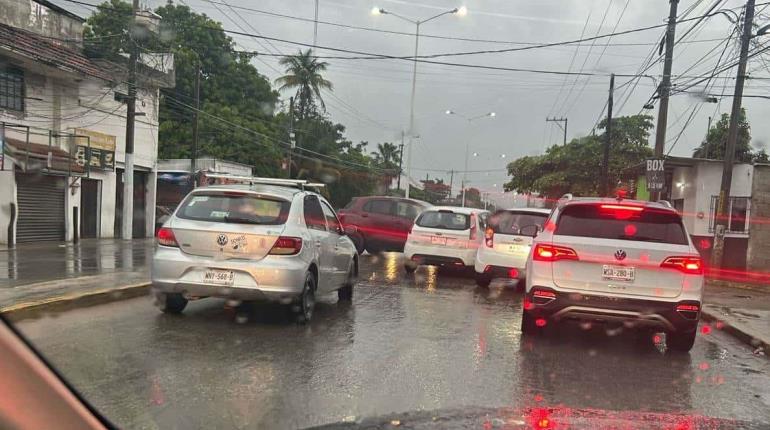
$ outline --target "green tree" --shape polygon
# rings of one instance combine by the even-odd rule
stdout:
[[[88,56],[114,59],[119,57],[119,53],[127,53],[131,42],[129,34],[129,28],[133,11],[131,4],[121,0],[110,0],[97,6],[96,12],[87,19],[84,28],[84,46]]]
[[[522,157],[509,163],[508,172],[512,178],[505,186],[506,190],[514,190],[524,193],[537,192],[549,198],[557,198],[566,193],[572,193],[578,195],[597,195],[601,187],[601,162],[606,133],[606,120],[599,123],[599,129],[605,132],[597,136],[591,135],[574,139],[566,145],[557,145],[549,147],[543,155]],[[610,142],[610,153],[609,168],[611,184],[634,177],[646,158],[652,155],[652,151],[648,144],[649,132],[653,126],[651,117],[645,114],[628,117],[613,118],[613,130]]]
[[[282,57],[279,62],[285,69],[286,75],[276,78],[276,84],[280,85],[279,90],[296,90],[296,109],[299,118],[305,118],[317,111],[316,102],[325,112],[325,105],[321,95],[321,89],[333,89],[332,83],[324,78],[322,74],[329,64],[315,58],[310,48],[304,52],[300,50],[297,55]]]
[[[717,123],[712,126],[709,130],[705,141],[693,151],[693,157],[697,158],[718,159],[724,159],[729,128],[730,118],[729,114],[723,114]],[[741,111],[738,122],[738,137],[735,148],[734,159],[737,162],[751,162],[753,157],[750,145],[751,136],[750,131],[750,126],[747,120],[745,110],[741,108]]]

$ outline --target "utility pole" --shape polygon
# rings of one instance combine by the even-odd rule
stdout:
[[[711,257],[711,266],[717,268],[723,267],[724,237],[728,225],[730,193],[735,149],[738,136],[738,130],[741,111],[743,93],[748,57],[749,46],[752,37],[751,32],[753,23],[755,4],[755,0],[748,0],[746,6],[739,62],[730,118],[727,143],[723,160],[723,170],[716,217],[714,242]]]
[[[193,182],[193,188],[197,187],[197,180],[196,176],[198,151],[199,127],[200,92],[200,77],[201,71],[199,65],[196,65],[194,94],[195,106],[193,121],[193,131],[191,157],[191,175]]]
[[[415,40],[413,68],[412,84],[410,102],[409,138],[408,147],[407,174],[405,197],[410,198],[410,187],[409,175],[411,174],[412,156],[412,148],[414,144],[414,113],[416,89],[417,55],[418,57],[419,47],[420,21],[416,21]]]
[[[401,183],[401,178],[403,171],[402,167],[403,159],[404,137],[404,132],[402,129],[401,134],[401,141],[399,153],[399,169],[397,183],[397,189],[400,193],[401,187],[400,189]]]
[[[602,182],[601,187],[603,196],[608,196],[610,191],[609,182],[609,160],[611,140],[612,124],[613,97],[615,76],[613,72],[610,78],[610,85],[608,102],[607,107],[607,116],[606,137],[604,145],[602,169]]]
[[[317,45],[317,36],[318,24],[319,4],[319,0],[315,0],[315,5],[314,26],[314,30],[313,47],[315,48]]]
[[[139,0],[133,0],[132,13],[132,23],[130,33],[130,50],[128,68],[128,80],[126,124],[125,154],[123,182],[122,235],[123,240],[131,240],[133,235],[133,215],[134,153],[135,122],[136,110],[135,112],[137,91],[136,84],[136,72],[138,56],[138,45],[135,39],[136,15],[139,9]]]
[[[289,132],[290,146],[288,151],[287,174],[287,178],[291,179],[292,157],[293,150],[295,147],[294,117],[294,98],[290,96],[289,107]]]
[[[553,117],[555,118],[546,118],[546,122],[555,122],[562,129],[563,133],[563,144],[566,145],[567,141],[567,130],[568,120],[566,117],[562,118],[557,118]],[[564,126],[562,127],[560,122],[564,122]]]
[[[665,51],[663,77],[659,89],[659,109],[656,130],[656,136],[654,152],[655,157],[661,159],[664,157],[664,150],[666,134],[669,97],[671,85],[671,76],[673,57],[673,51],[675,40],[675,34],[678,0],[670,0],[670,9],[666,34],[665,39]],[[651,201],[655,201],[660,200],[660,191],[655,191],[650,194]]]
[[[450,170],[450,196],[448,197],[452,198],[453,184],[453,182],[454,170]]]

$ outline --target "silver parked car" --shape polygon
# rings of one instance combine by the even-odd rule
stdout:
[[[180,313],[189,300],[206,297],[219,297],[237,301],[266,300],[290,305],[298,320],[308,322],[312,316],[316,295],[337,291],[340,301],[351,301],[358,270],[358,255],[354,245],[343,229],[330,204],[317,193],[289,186],[258,183],[251,185],[221,185],[198,188],[186,197],[158,233],[158,244],[153,258],[152,286],[159,308],[165,313]]]

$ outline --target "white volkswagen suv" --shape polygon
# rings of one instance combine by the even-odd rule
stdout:
[[[521,331],[526,334],[538,333],[548,325],[569,319],[607,323],[621,323],[628,327],[651,328],[666,332],[666,343],[671,350],[688,351],[693,347],[699,320],[704,279],[702,261],[683,224],[680,216],[669,204],[643,201],[593,198],[571,198],[561,200],[546,223],[544,231],[535,238],[526,267],[526,290]]]

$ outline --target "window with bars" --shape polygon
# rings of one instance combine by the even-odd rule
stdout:
[[[730,197],[728,208],[728,216],[729,214],[727,229],[727,233],[748,233],[749,229],[750,209],[750,197]],[[714,232],[716,224],[716,216],[718,209],[718,195],[711,196],[710,211],[709,232]]]
[[[15,69],[0,69],[0,109],[8,109],[18,111],[24,111],[24,77],[22,71]]]

